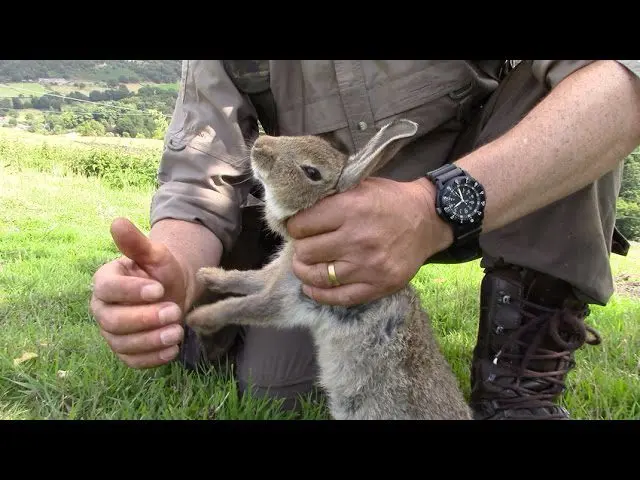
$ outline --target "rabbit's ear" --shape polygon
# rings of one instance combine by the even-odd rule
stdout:
[[[355,185],[385,165],[407,142],[418,130],[418,126],[415,122],[405,119],[396,119],[386,125],[358,152],[349,158],[337,186],[338,191],[344,191]]]

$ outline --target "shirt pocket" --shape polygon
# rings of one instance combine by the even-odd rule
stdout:
[[[479,92],[474,71],[463,61],[416,61],[411,63],[411,68],[407,68],[402,62],[390,62],[387,68],[388,74],[383,76],[376,72],[367,70],[368,96],[375,125],[378,129],[396,117],[402,117],[416,122],[419,126],[418,135],[422,135],[454,120],[462,121],[469,106],[474,103]]]
[[[415,121],[419,126],[418,136],[425,134],[446,123],[461,119],[468,106],[477,96],[476,75],[465,61],[361,61],[364,78],[361,101],[368,102],[374,125],[378,129],[398,116]],[[304,70],[297,62],[276,70],[271,78],[278,110],[282,135],[318,135],[339,131],[348,131],[352,120],[346,117],[343,101],[335,77],[328,74],[329,68],[323,68],[322,75]]]
[[[338,130],[347,126],[347,120],[341,98],[332,61],[322,60],[310,61],[291,61],[271,61],[271,86],[277,108],[278,121],[281,135],[317,135]]]

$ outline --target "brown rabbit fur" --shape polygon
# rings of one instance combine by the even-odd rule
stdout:
[[[210,334],[229,324],[310,329],[317,349],[320,383],[327,393],[331,415],[335,419],[471,419],[470,411],[454,375],[436,342],[428,316],[421,308],[419,297],[411,286],[373,302],[348,308],[318,304],[302,293],[300,281],[291,271],[293,249],[290,242],[286,242],[277,256],[261,270],[244,271],[202,268],[197,276],[211,291],[241,295],[197,308],[185,320],[197,333]],[[265,218],[270,228],[289,240],[285,226],[286,220],[297,212],[310,207],[322,198],[351,188],[382,166],[417,132],[417,124],[399,118],[384,126],[359,153],[349,156],[335,149],[325,141],[316,136],[280,137],[260,136],[251,149],[251,166],[254,176],[265,186]]]

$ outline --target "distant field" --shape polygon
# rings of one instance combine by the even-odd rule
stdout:
[[[26,98],[33,95],[40,96],[48,92],[52,92],[63,95],[67,95],[75,90],[87,95],[93,90],[103,91],[108,87],[92,82],[77,81],[76,83],[84,83],[84,88],[73,85],[73,83],[62,85],[42,85],[38,83],[31,82],[11,83],[0,83],[0,98],[13,97],[23,94]],[[131,87],[128,89],[134,91]],[[138,86],[135,91],[139,88]]]
[[[46,92],[46,89],[41,85],[37,83],[21,82],[23,83],[10,83],[4,84],[0,83],[0,98],[11,97],[15,97],[21,94],[28,97],[32,95],[36,95],[40,96]]]
[[[176,83],[160,83],[158,84],[144,83],[139,86],[151,86],[155,88],[160,90],[171,91],[177,92],[179,88],[179,82],[174,82]]]
[[[125,85],[129,91],[137,93],[139,89],[143,86],[143,84],[137,83],[127,83],[123,85]]]
[[[103,84],[87,82],[84,82],[79,80],[75,83],[85,83],[85,88],[74,87],[73,84],[63,85],[55,85],[48,87],[54,91],[66,95],[74,91],[79,91],[84,94],[88,95],[93,90],[103,91],[108,88],[115,88],[113,87],[108,87]],[[160,90],[164,90],[177,91],[179,84],[177,83],[168,83],[156,84],[145,82],[141,83],[126,83],[124,84],[130,92],[137,93],[140,88],[144,86],[152,86]]]
[[[0,139],[8,139],[20,141],[21,143],[36,144],[49,143],[47,144],[67,145],[76,143],[103,145],[112,145],[129,147],[134,148],[154,148],[161,149],[163,144],[162,140],[118,137],[85,137],[78,135],[44,135],[32,133],[23,130],[12,128],[0,128]]]
[[[87,95],[94,90],[103,91],[109,88],[105,84],[82,80],[74,80],[73,83],[61,85],[42,85],[38,83],[31,82],[9,83],[0,83],[0,98],[13,97],[18,96],[22,94],[27,97],[34,95],[40,96],[48,92],[53,92],[63,95],[67,95],[75,90]],[[160,90],[178,91],[179,83],[168,83],[156,84],[144,82],[142,83],[128,83],[124,84],[130,92],[137,93],[140,88],[144,86],[152,86]],[[83,84],[82,88],[78,86],[74,85],[74,83]]]
[[[102,91],[107,88],[105,85],[97,83],[77,80],[75,83],[82,84],[85,86],[82,88],[72,84],[74,83],[62,85],[49,85],[46,87],[50,90],[63,95],[67,95],[73,91],[77,91],[87,95],[94,90]]]

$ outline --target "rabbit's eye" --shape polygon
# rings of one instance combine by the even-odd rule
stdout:
[[[314,168],[315,167],[307,166],[306,165],[301,167],[305,174],[310,180],[314,181],[318,181],[322,179],[322,177],[318,169]]]

